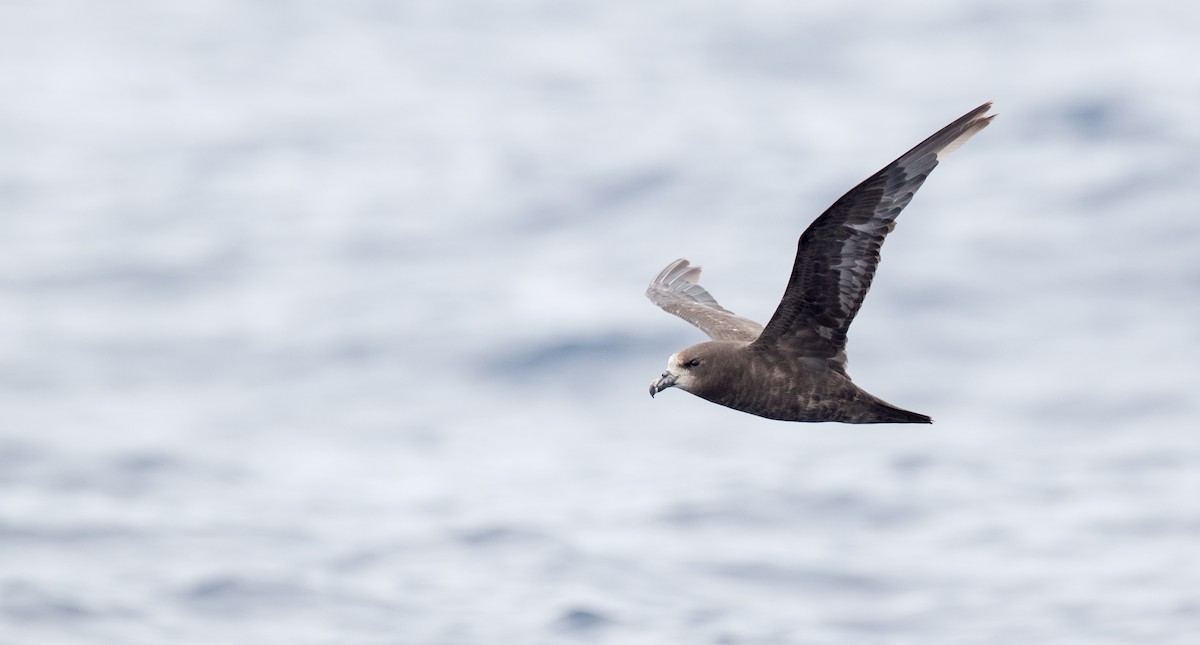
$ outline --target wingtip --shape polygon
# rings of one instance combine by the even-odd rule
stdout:
[[[993,107],[993,101],[988,100],[973,112],[972,124],[978,123],[978,129],[985,127],[995,118],[996,114],[989,114]]]
[[[669,285],[681,279],[692,284],[699,284],[699,279],[702,269],[700,266],[691,266],[689,261],[685,258],[679,258],[664,267],[651,283],[652,288],[656,285]]]
[[[957,135],[934,154],[939,162],[961,147],[974,136],[989,125],[996,115],[992,114],[987,114],[991,109],[993,105],[992,101],[988,101],[966,114],[947,128],[959,130]]]
[[[982,117],[992,109],[994,105],[994,100],[988,100],[966,114],[963,118],[972,119]],[[990,115],[985,118],[990,118],[995,115]]]

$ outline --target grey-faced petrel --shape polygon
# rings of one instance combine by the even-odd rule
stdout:
[[[880,247],[901,211],[941,160],[990,123],[990,101],[957,119],[843,195],[808,227],[800,237],[791,277],[775,313],[765,327],[724,309],[698,282],[701,270],[683,258],[670,263],[651,283],[645,295],[658,306],[698,327],[712,339],[676,352],[669,358],[667,370],[650,384],[650,396],[674,386],[712,402],[755,415],[784,421],[863,423],[932,423],[929,416],[897,408],[854,385],[846,371],[846,333],[869,288],[880,259]]]

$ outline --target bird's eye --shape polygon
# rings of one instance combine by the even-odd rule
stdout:
[[[698,357],[687,362],[685,366],[693,368],[698,367],[701,363],[701,361]]]

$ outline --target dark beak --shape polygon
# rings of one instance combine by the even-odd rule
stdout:
[[[674,386],[678,377],[668,371],[664,371],[659,379],[651,382],[649,391],[652,398],[659,392],[670,387]]]

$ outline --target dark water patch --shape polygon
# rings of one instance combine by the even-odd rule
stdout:
[[[76,461],[55,464],[53,468],[39,475],[40,484],[52,490],[69,493],[84,492],[91,494],[99,493],[115,497],[137,497],[155,494],[181,485],[228,484],[237,482],[240,478],[228,468],[193,462],[168,453],[152,451],[136,451],[94,460]]]
[[[336,571],[347,573],[382,567],[392,559],[411,554],[418,550],[418,545],[411,543],[398,543],[394,544],[377,545],[365,548],[356,549],[349,552],[340,554],[330,559],[329,566]]]
[[[89,523],[81,522],[58,525],[43,523],[19,523],[0,521],[0,547],[19,544],[27,546],[72,545],[103,543],[111,542],[128,543],[147,538],[146,532],[117,524]]]
[[[1055,103],[1031,112],[1032,118],[1027,121],[1031,134],[1041,137],[1051,134],[1063,133],[1085,142],[1100,142],[1135,139],[1143,141],[1157,139],[1164,131],[1164,127],[1137,103],[1115,95],[1081,95]]]
[[[204,613],[232,617],[239,617],[267,611],[286,611],[311,606],[316,602],[315,594],[297,581],[285,579],[258,579],[233,574],[212,576],[193,583],[178,594],[178,598],[186,607]]]
[[[82,600],[57,592],[45,590],[23,583],[5,583],[0,589],[0,615],[9,620],[27,622],[41,622],[55,624],[77,622],[97,617],[98,613]]]
[[[443,533],[437,533],[404,539],[390,540],[360,547],[345,552],[330,559],[330,566],[338,570],[351,571],[391,566],[394,562],[406,559],[417,558],[434,550],[465,550],[471,552],[473,557],[491,557],[498,553],[544,553],[551,549],[555,553],[561,552],[562,542],[540,531],[514,526],[496,524],[454,529]]]
[[[0,391],[5,391],[11,394],[19,392],[25,396],[35,395],[54,396],[64,387],[61,372],[48,365],[42,364],[31,364],[27,362],[14,362],[6,364],[0,364]]]
[[[473,547],[522,546],[548,543],[552,541],[548,536],[537,531],[512,526],[494,525],[463,530],[457,533],[456,541],[462,544]]]
[[[642,356],[647,352],[667,346],[660,337],[617,333],[559,338],[536,344],[529,344],[493,357],[486,361],[484,367],[487,376],[525,380],[546,377],[562,380],[564,371],[595,370],[596,362],[607,363],[634,356]]]
[[[187,261],[179,259],[161,260],[115,257],[91,258],[69,266],[61,266],[39,273],[32,272],[20,277],[0,280],[0,287],[25,291],[43,298],[48,294],[100,291],[107,295],[125,296],[138,299],[152,298],[156,301],[171,301],[190,296],[199,290],[228,285],[243,275],[247,260],[245,253],[235,249],[216,249],[210,254]]]
[[[615,621],[603,613],[595,609],[578,607],[564,610],[554,622],[555,628],[560,631],[577,633],[582,632],[593,632],[609,626]]]
[[[685,502],[673,505],[657,517],[659,521],[682,528],[696,528],[704,526],[753,526],[768,527],[778,523],[778,516],[741,504]]]
[[[934,457],[930,455],[918,454],[908,454],[906,455],[900,455],[892,459],[890,464],[893,471],[905,476],[918,476],[931,470],[938,464],[938,460]]]
[[[854,491],[832,491],[821,493],[786,493],[781,496],[783,504],[791,508],[792,512],[819,518],[823,521],[835,520],[843,522],[892,527],[913,522],[922,518],[924,511],[915,504],[889,502],[873,499]]]
[[[792,521],[867,525],[873,527],[893,527],[917,521],[923,517],[923,512],[917,505],[885,502],[868,498],[851,491],[834,491],[822,493],[803,493],[785,492],[765,493],[752,499],[735,498],[698,502],[685,502],[674,505],[658,516],[659,521],[683,528],[694,528],[704,526],[738,526],[771,529]]]
[[[1171,613],[1177,617],[1186,618],[1200,618],[1200,600],[1185,600],[1179,602],[1172,608]]]
[[[654,168],[629,173],[599,181],[591,189],[593,208],[601,210],[610,210],[630,201],[646,197],[665,188],[675,179],[675,172],[666,168]]]
[[[821,567],[804,567],[788,566],[772,563],[748,562],[734,562],[699,565],[705,572],[718,577],[749,584],[822,592],[858,594],[882,594],[895,591],[896,585],[881,577],[852,571]]]
[[[1122,114],[1126,110],[1114,99],[1089,98],[1074,101],[1065,105],[1061,113],[1062,120],[1071,130],[1080,135],[1090,138],[1106,135],[1112,133],[1120,122]]]
[[[132,453],[115,457],[111,462],[114,471],[135,476],[151,476],[183,470],[184,466],[182,461],[173,456],[160,453]]]
[[[39,467],[48,461],[49,457],[47,451],[30,442],[13,440],[0,440],[0,484],[23,482],[31,469]]]

